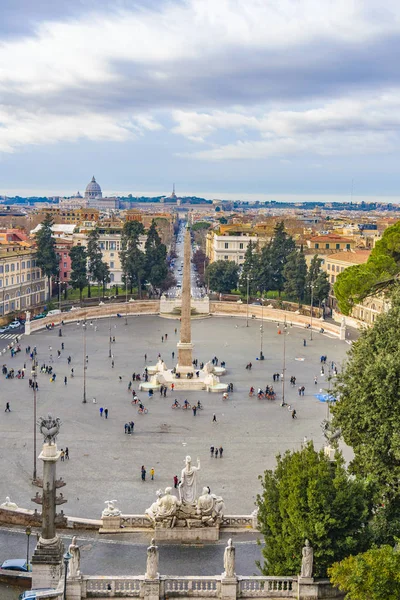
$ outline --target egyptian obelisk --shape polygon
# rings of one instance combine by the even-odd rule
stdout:
[[[178,351],[178,363],[176,369],[177,373],[185,374],[193,372],[192,353],[193,345],[191,339],[191,241],[190,230],[188,227],[185,232],[184,247],[184,264],[183,271],[182,294],[181,316],[180,339],[177,345]]]

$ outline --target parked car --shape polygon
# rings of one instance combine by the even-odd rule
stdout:
[[[8,570],[17,571],[27,572],[31,570],[31,566],[27,564],[26,560],[24,559],[8,559],[1,564],[0,569]]]
[[[46,317],[46,313],[40,313],[35,316],[34,316],[32,320],[35,320],[40,319]]]
[[[12,329],[14,329],[20,327],[21,325],[20,321],[14,320],[16,321],[12,321],[9,325],[9,328]]]
[[[8,326],[4,326],[6,327],[0,327],[0,334],[4,333],[8,331]]]

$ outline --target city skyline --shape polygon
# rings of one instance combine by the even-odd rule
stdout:
[[[340,0],[327,4],[309,0],[283,0],[278,7],[259,0],[170,0],[152,0],[142,9],[129,0],[113,3],[75,0],[68,2],[33,4],[27,0],[2,2],[0,61],[0,195],[71,195],[84,187],[93,172],[106,194],[168,195],[175,179],[179,194],[228,199],[358,201],[400,202],[399,153],[400,89],[395,60],[400,43],[400,7],[390,0],[383,9],[377,0],[350,3]]]

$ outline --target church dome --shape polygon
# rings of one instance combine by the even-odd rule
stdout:
[[[93,175],[92,179],[88,185],[87,185],[85,193],[85,198],[100,198],[102,197],[102,193],[100,185],[96,182],[95,178]]]

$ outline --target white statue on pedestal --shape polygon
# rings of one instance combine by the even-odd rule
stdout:
[[[217,521],[220,522],[223,516],[225,507],[224,502],[222,498],[210,493],[207,487],[203,487],[202,493],[197,502],[197,514],[201,516],[202,522],[209,525],[213,524]]]
[[[158,576],[158,548],[155,544],[155,540],[153,538],[150,545],[147,550],[147,561],[145,577],[147,579],[156,579]]]
[[[149,520],[153,522],[153,524],[155,524],[155,520],[158,513],[159,508],[160,504],[160,499],[161,499],[163,495],[163,491],[160,489],[156,491],[157,500],[149,507],[149,508],[145,510],[145,514]]]
[[[5,508],[9,509],[14,510],[18,509],[18,505],[12,502],[11,503],[10,497],[7,496],[4,503],[0,504],[1,508]]]
[[[302,554],[301,575],[299,576],[306,578],[312,578],[313,564],[313,550],[308,539],[305,540],[305,545],[302,550]]]
[[[185,462],[186,462],[185,468],[181,471],[181,482],[179,485],[179,489],[180,499],[183,504],[194,504],[196,501],[198,496],[197,491],[198,476],[198,472],[200,469],[200,461],[198,457],[197,462],[197,467],[192,466],[191,456],[186,456]]]
[[[224,577],[231,578],[235,577],[235,548],[232,543],[232,539],[228,539],[228,544],[224,552],[224,568],[225,570],[223,574]]]
[[[76,536],[72,537],[72,542],[69,546],[68,550],[71,555],[71,558],[69,564],[69,578],[80,577],[80,550],[76,543]]]
[[[108,505],[107,506],[102,512],[102,517],[119,516],[121,515],[121,511],[116,507],[117,500],[108,500],[104,503]]]

